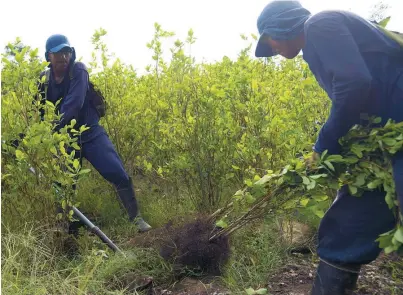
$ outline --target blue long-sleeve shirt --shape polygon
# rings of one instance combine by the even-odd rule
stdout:
[[[80,141],[84,143],[95,137],[104,130],[99,124],[99,115],[89,99],[88,91],[89,87],[89,75],[86,66],[80,62],[76,62],[73,69],[71,80],[69,74],[70,68],[66,71],[66,76],[60,84],[56,83],[53,76],[52,70],[49,79],[49,84],[47,94],[47,100],[55,104],[59,99],[63,97],[60,103],[56,109],[56,111],[63,115],[59,123],[56,131],[61,129],[73,119],[77,120],[76,128],[79,128],[84,125],[91,128],[82,134]]]
[[[380,116],[385,120],[392,116],[396,120],[401,120],[395,117],[403,117],[403,108],[398,115],[394,107],[403,107],[403,96],[398,103],[391,95],[396,79],[403,71],[403,52],[398,43],[388,38],[371,23],[352,13],[341,11],[325,11],[312,16],[305,24],[305,45],[303,49],[303,56],[321,87],[325,90],[332,101],[332,105],[330,115],[320,131],[314,150],[320,153],[326,150],[330,153],[338,153],[340,147],[338,142],[339,138],[345,135],[354,124],[360,123],[360,114],[364,114]]]

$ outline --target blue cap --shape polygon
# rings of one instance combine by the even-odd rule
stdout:
[[[277,0],[269,3],[263,10],[257,20],[257,26],[260,36],[256,49],[255,54],[256,57],[270,57],[277,54],[266,41],[264,43],[264,36],[268,36],[275,40],[289,40],[294,38],[304,31],[304,24],[311,14],[308,10],[302,7],[299,1],[293,1]]]
[[[71,49],[70,43],[66,36],[58,34],[56,34],[49,37],[46,42],[46,52],[58,52],[62,49],[67,47]]]

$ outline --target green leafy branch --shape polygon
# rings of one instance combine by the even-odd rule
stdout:
[[[324,215],[324,208],[323,204],[329,200],[329,191],[339,189],[344,186],[348,187],[350,193],[360,198],[365,191],[382,190],[386,193],[385,200],[391,210],[396,213],[399,205],[396,195],[391,162],[391,157],[402,150],[403,140],[403,123],[393,123],[390,119],[384,126],[374,128],[370,123],[366,126],[357,125],[352,128],[347,135],[340,140],[341,150],[340,155],[330,155],[324,152],[318,161],[308,167],[303,159],[294,159],[277,174],[270,170],[264,177],[255,176],[255,182],[246,181],[247,187],[236,192],[231,203],[225,207],[218,210],[212,215],[211,219],[221,218],[215,223],[220,229],[209,240],[215,239],[220,236],[227,236],[248,223],[263,216],[269,211],[280,211],[301,208],[309,209],[321,219]],[[399,224],[392,231],[382,234],[379,238],[380,246],[388,253],[398,250],[403,244],[403,227]],[[380,118],[371,121],[376,124],[380,123]]]

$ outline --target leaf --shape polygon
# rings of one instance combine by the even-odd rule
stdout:
[[[315,195],[317,196],[312,196],[313,199],[318,202],[322,202],[327,200],[330,198],[326,195]]]
[[[259,180],[254,184],[262,185],[266,183],[273,178],[272,177],[271,175],[265,175]]]
[[[363,173],[361,173],[357,175],[356,180],[354,183],[354,185],[360,187],[358,186],[363,186],[365,183],[365,179],[366,175]]]
[[[71,144],[71,148],[72,147],[76,150],[80,150],[80,149],[79,145],[75,142]]]
[[[387,192],[386,196],[385,197],[385,201],[387,204],[390,210],[391,209],[395,206],[395,204],[394,195],[390,192]]]
[[[403,227],[399,227],[396,231],[394,235],[394,238],[398,241],[403,244]]]
[[[379,247],[381,248],[385,248],[392,243],[392,235],[391,237],[390,233],[385,234],[387,235],[380,235],[376,241],[379,242]]]
[[[225,177],[227,180],[231,179],[236,175],[233,173],[229,173],[225,175],[227,176]]]
[[[350,194],[355,195],[357,192],[358,191],[356,186],[350,185],[348,185],[349,190]]]
[[[323,210],[321,209],[316,208],[314,211],[314,214],[320,218],[323,218],[325,214]]]
[[[21,160],[25,159],[26,155],[25,153],[20,150],[16,150],[15,152],[17,160],[21,161]]]
[[[352,145],[351,150],[353,153],[357,155],[357,157],[361,158],[363,157],[362,148],[361,146],[354,144],[356,145]]]
[[[292,209],[293,209],[297,206],[296,205],[297,200],[293,199],[292,199],[290,200],[289,200],[283,204],[283,208],[287,210]]]
[[[242,196],[243,195],[243,191],[242,190],[238,190],[234,195],[235,196]]]
[[[370,189],[374,189],[378,187],[382,182],[382,180],[378,179],[375,180],[367,184],[367,187]]]
[[[258,89],[258,84],[257,80],[253,79],[251,82],[252,86],[251,84],[253,91],[254,89],[254,91]]]
[[[51,146],[50,149],[50,151],[52,154],[57,156],[57,150],[55,146]]]
[[[228,227],[228,225],[225,221],[221,219],[222,220],[217,221],[216,224],[217,227],[224,228]]]
[[[316,174],[318,175],[314,175],[310,176],[310,178],[315,180],[320,178],[323,177],[324,177],[324,178],[328,176],[327,174]]]
[[[386,27],[389,22],[391,18],[390,16],[388,17],[387,17],[379,22],[378,25],[382,27],[382,28],[386,28]],[[378,123],[380,123],[379,121]]]
[[[59,148],[63,156],[67,156],[67,155],[64,145],[64,141],[60,141],[62,142],[59,142]]]
[[[80,125],[79,132],[82,133],[85,131],[89,130],[91,128],[84,125],[82,125],[81,127]]]
[[[6,178],[11,176],[13,174],[2,174],[1,176],[2,180],[6,179]]]
[[[236,170],[240,170],[240,167],[236,166],[237,165],[232,165],[232,168]]]
[[[306,207],[309,202],[309,199],[308,198],[304,198],[300,200],[300,204],[304,207]]]
[[[310,184],[310,181],[308,177],[304,176],[302,176],[303,182],[303,184],[308,185]]]
[[[253,185],[253,184],[252,180],[248,179],[244,181],[246,182],[245,183],[248,187],[252,187]]]
[[[248,192],[245,196],[245,201],[246,199],[247,203],[251,204],[254,203],[256,199],[249,193]]]
[[[257,290],[254,292],[257,294],[267,294],[268,290],[265,288],[261,288]]]
[[[330,170],[335,171],[335,169],[332,163],[327,160],[323,162],[328,166],[328,167]]]
[[[77,122],[76,119],[72,119],[70,123],[69,127],[72,128],[76,125]]]
[[[328,150],[325,150],[321,155],[321,160],[323,161],[328,152]]]
[[[92,171],[89,169],[81,169],[78,173],[79,175],[86,174]]]
[[[389,254],[396,250],[396,247],[394,246],[387,246],[384,250],[385,253],[388,254]]]
[[[396,145],[397,141],[395,139],[389,138],[384,138],[383,141],[386,145],[391,146],[392,146]]]
[[[78,159],[74,159],[73,163],[73,167],[76,169],[78,169],[80,165],[79,160]]]
[[[381,117],[378,117],[374,119],[373,122],[373,123],[377,124],[381,123],[382,119]]]
[[[157,171],[158,174],[161,175],[162,175],[163,171],[162,167],[159,167]]]
[[[312,180],[312,181],[307,187],[308,190],[314,189],[316,185],[316,181],[314,180]]]
[[[252,288],[249,288],[245,289],[245,290],[248,295],[252,295],[256,294],[254,289]]]
[[[336,162],[341,162],[343,161],[343,157],[340,155],[331,155],[327,157],[327,159],[328,161],[338,163]]]

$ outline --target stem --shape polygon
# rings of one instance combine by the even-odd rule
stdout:
[[[213,213],[212,213],[208,219],[208,222],[212,221],[215,217],[219,215],[224,211],[228,209],[233,206],[233,202],[231,202],[224,207],[217,210]]]
[[[209,241],[224,235],[224,234],[227,236],[231,233],[243,226],[250,221],[255,219],[257,219],[253,217],[249,218],[246,218],[252,213],[258,210],[260,206],[267,202],[272,196],[282,189],[282,187],[278,187],[280,188],[277,188],[272,192],[268,194],[263,198],[259,201],[250,209],[226,228],[219,231],[211,237],[210,237]],[[260,213],[256,216],[261,216],[262,214],[263,213]]]

